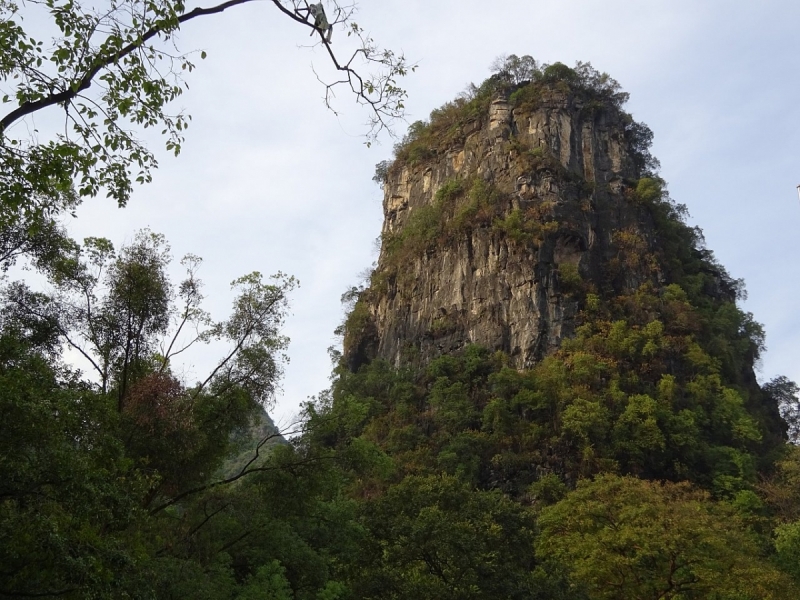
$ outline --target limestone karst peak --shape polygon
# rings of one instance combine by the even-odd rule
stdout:
[[[517,367],[529,367],[573,334],[582,290],[634,288],[646,281],[664,279],[663,268],[648,263],[615,265],[622,244],[631,246],[632,257],[655,249],[654,219],[636,198],[635,189],[642,177],[651,176],[655,162],[647,151],[652,134],[623,110],[624,95],[616,82],[582,63],[574,70],[558,63],[542,71],[537,80],[517,82],[498,76],[432,113],[430,122],[414,124],[384,176],[384,219],[381,255],[370,285],[347,332],[345,354],[352,367],[379,356],[399,366],[407,355],[424,360],[474,344],[506,352]]]

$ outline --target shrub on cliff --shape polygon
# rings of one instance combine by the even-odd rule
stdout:
[[[590,63],[577,62],[574,69],[558,62],[551,65],[538,63],[530,56],[518,57],[512,54],[493,63],[494,74],[477,86],[472,84],[456,99],[431,112],[429,119],[412,123],[403,139],[394,148],[395,164],[407,163],[414,165],[431,157],[445,149],[464,142],[468,124],[484,119],[494,96],[506,96],[514,108],[530,111],[536,109],[547,94],[554,92],[573,95],[589,111],[610,111],[621,115],[627,123],[625,134],[631,146],[638,170],[644,175],[658,171],[658,162],[649,152],[653,132],[645,125],[637,122],[622,109],[629,97],[617,81],[605,73],[597,71]]]

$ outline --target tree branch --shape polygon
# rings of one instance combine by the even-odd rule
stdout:
[[[226,544],[221,548],[217,552],[217,554],[221,553],[227,550],[240,541],[251,535],[252,531],[247,531],[242,534],[234,539],[230,542]]]
[[[269,467],[260,467],[249,469],[229,478],[193,488],[180,494],[151,510],[149,514],[152,516],[177,503],[189,496],[224,485],[232,483],[246,476],[254,473],[278,471],[312,464],[321,460],[332,457],[317,456],[308,458],[292,463]]]
[[[190,530],[183,538],[180,542],[181,543],[187,542],[190,538],[215,517],[215,516],[231,506],[231,503],[225,503],[219,508],[215,510],[210,514],[206,514],[205,518],[197,525]],[[173,545],[171,544],[162,548],[156,552],[156,556],[160,556],[172,549]]]
[[[177,503],[188,496],[224,485],[232,483],[252,473],[274,471],[310,464],[327,457],[311,457],[288,464],[280,465],[269,467],[250,467],[259,457],[259,451],[269,440],[282,437],[284,433],[291,434],[297,431],[286,431],[282,432],[278,431],[262,438],[256,448],[255,454],[241,470],[239,473],[228,478],[220,480],[192,488],[181,493],[151,510],[149,514],[152,516]]]
[[[234,347],[231,351],[216,367],[201,384],[197,387],[192,396],[193,399],[197,398],[202,391],[216,375],[243,347],[245,343],[256,328],[257,319],[253,318],[245,329]],[[259,316],[266,314],[279,302],[283,300],[283,296],[279,296],[271,301],[267,307],[263,310]]]
[[[35,101],[29,101],[25,102],[0,120],[0,136],[3,136],[8,127],[16,121],[28,115],[48,107],[69,102],[91,86],[96,75],[103,69],[119,61],[142,46],[151,39],[161,33],[169,30],[169,26],[175,24],[168,21],[160,25],[154,26],[143,34],[134,42],[127,45],[118,52],[98,59],[79,81],[73,83],[70,88],[47,96]],[[178,17],[176,21],[178,25],[182,24],[198,17],[220,13],[234,6],[254,1],[256,0],[230,0],[216,6],[205,8],[198,7],[189,12]],[[284,12],[288,12],[277,0],[273,0]],[[297,21],[304,22],[289,12],[288,14]]]
[[[361,39],[362,47],[356,50],[347,62],[340,63],[324,33],[313,24],[282,4],[281,0],[270,1],[286,16],[319,34],[321,42],[325,47],[335,69],[346,74],[346,80],[326,85],[325,104],[331,110],[332,87],[342,83],[348,84],[360,104],[370,106],[374,113],[372,127],[378,126],[379,130],[387,128],[384,118],[397,116],[403,109],[402,101],[403,92],[393,85],[393,76],[405,74],[407,68],[401,55],[394,64],[394,55],[389,50],[373,57],[376,50],[371,39],[364,37],[360,29],[354,25],[351,32]],[[82,92],[90,88],[96,76],[104,69],[118,62],[126,56],[142,48],[146,42],[162,33],[170,33],[178,29],[180,25],[198,17],[217,14],[235,6],[255,1],[251,0],[231,0],[208,8],[199,7],[174,19],[164,19],[143,33],[138,38],[115,53],[95,57],[94,63],[80,79],[71,83],[67,89],[52,93],[34,101],[27,101],[0,119],[0,145],[8,127],[18,120],[45,108],[59,104],[67,105]],[[365,80],[351,65],[360,53],[366,61],[390,67],[389,74],[377,81]],[[397,105],[389,108],[386,103],[397,95]],[[350,12],[341,19],[337,18],[334,23],[346,22]],[[377,98],[371,97],[376,91],[380,93]]]
[[[66,329],[61,324],[59,320],[55,322],[56,327],[67,343],[76,350],[88,361],[101,377],[103,377],[103,372],[89,354],[80,346],[71,339]],[[37,311],[32,307],[16,299],[12,300],[19,306],[20,306],[30,314],[43,319],[47,318],[48,316]]]
[[[25,592],[0,589],[0,596],[34,598],[60,596],[81,589],[76,587],[71,588],[66,588],[58,591],[38,592]]]

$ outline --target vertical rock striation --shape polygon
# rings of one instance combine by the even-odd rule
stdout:
[[[651,249],[653,225],[648,214],[637,205],[630,192],[640,174],[642,158],[635,153],[630,117],[617,108],[586,100],[563,86],[549,86],[539,91],[535,104],[513,107],[508,93],[494,96],[485,112],[458,124],[455,139],[442,145],[440,139],[430,140],[434,148],[417,141],[415,157],[398,156],[385,177],[383,248],[369,288],[363,293],[345,337],[345,356],[351,369],[377,356],[399,366],[406,359],[426,360],[473,343],[505,352],[517,368],[529,367],[573,332],[578,303],[569,291],[577,284],[601,287],[636,287],[653,272],[633,263],[613,271],[620,239]]]

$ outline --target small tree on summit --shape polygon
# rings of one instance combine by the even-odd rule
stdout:
[[[493,62],[490,67],[492,73],[497,75],[515,85],[531,81],[541,73],[540,66],[534,58],[528,55],[520,57],[514,54],[498,56]]]

